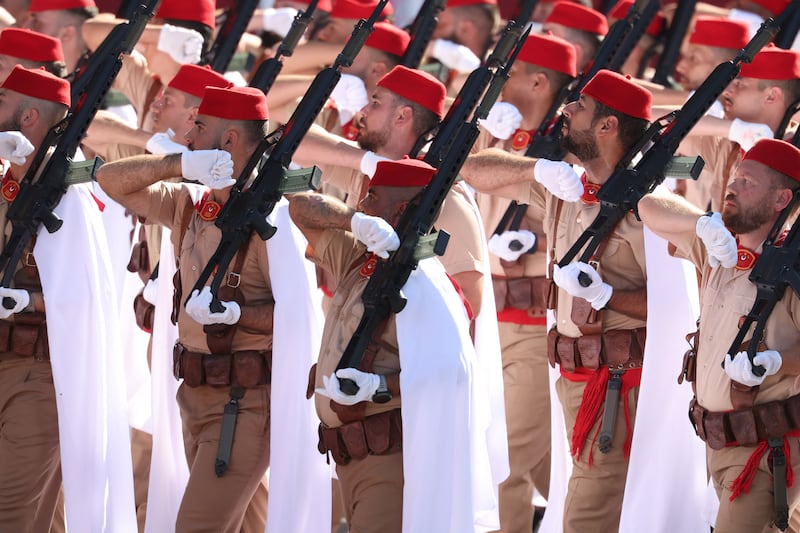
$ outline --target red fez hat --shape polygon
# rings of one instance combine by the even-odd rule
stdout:
[[[69,107],[71,102],[69,82],[46,71],[41,67],[37,69],[27,69],[17,64],[0,87],[31,97],[62,104]]]
[[[64,61],[62,46],[60,40],[31,30],[9,27],[0,31],[0,54],[31,61],[44,63],[58,61]]]
[[[387,22],[377,22],[374,26],[374,30],[366,40],[365,45],[384,52],[398,56],[403,56],[410,41],[410,35],[405,31]]]
[[[193,95],[199,98],[203,98],[204,94],[204,89],[208,86],[224,88],[230,88],[233,84],[222,75],[212,70],[209,65],[201,67],[193,64],[184,64],[169,83],[168,87]]]
[[[335,18],[350,19],[368,19],[378,4],[378,0],[336,0],[335,4],[330,12],[330,16]],[[391,4],[387,3],[379,17],[379,20],[393,14],[393,8]]]
[[[607,70],[600,70],[584,87],[581,93],[592,98],[617,111],[635,118],[651,120],[652,93],[631,81],[630,76],[624,76],[618,73]]]
[[[444,114],[444,104],[446,93],[446,88],[440,81],[431,75],[420,70],[408,68],[399,64],[380,79],[376,84],[431,111],[441,118]]]
[[[762,7],[774,15],[778,15],[787,7],[791,0],[753,0],[754,3]]]
[[[755,144],[750,150],[745,153],[742,160],[752,160],[760,163],[776,171],[786,175],[799,182],[800,182],[800,149],[788,142],[777,139],[762,139]]]
[[[777,47],[772,43],[756,54],[752,62],[748,64],[742,64],[739,76],[742,77],[769,80],[787,80],[800,78],[800,52],[782,49]]]
[[[689,43],[700,45],[717,47],[737,50],[743,48],[750,41],[749,28],[745,22],[733,20],[723,17],[701,17],[696,18],[694,29],[689,39]]]
[[[574,46],[566,40],[547,34],[530,34],[520,52],[517,59],[524,62],[563,73],[573,77],[577,76],[576,65],[576,52]]]
[[[401,187],[423,187],[427,185],[435,173],[436,169],[423,161],[406,157],[401,160],[395,161],[382,161],[378,162],[375,173],[370,182],[370,186]]]
[[[52,10],[64,10],[88,7],[97,7],[93,0],[31,0],[29,10],[31,13]]]
[[[268,110],[266,98],[262,91],[253,87],[237,87],[223,88],[210,86],[205,88],[202,100],[198,110],[198,114],[216,117],[228,120],[268,120]]]
[[[566,1],[559,1],[554,5],[553,9],[543,23],[551,23],[560,24],[566,27],[602,36],[606,35],[608,31],[608,24],[604,15],[596,10],[574,3]]]
[[[317,5],[316,11],[324,11],[329,13],[332,9],[332,0],[320,0]],[[293,0],[297,3],[301,3],[306,5],[306,6],[310,5],[310,0]]]
[[[620,0],[611,10],[608,16],[609,19],[623,19],[634,4],[634,0]],[[662,13],[658,11],[652,20],[646,31],[647,34],[654,37],[658,37],[664,29],[665,25],[665,19]]]
[[[215,28],[215,0],[163,0],[160,5],[155,15],[156,18],[196,22],[201,23],[213,29]]]
[[[497,0],[447,0],[446,5],[447,8],[461,7],[465,6],[478,5],[497,5]]]

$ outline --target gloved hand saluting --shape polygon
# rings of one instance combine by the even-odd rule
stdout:
[[[157,49],[167,54],[176,62],[180,64],[190,63],[195,64],[200,62],[203,43],[203,36],[197,31],[167,24],[164,24],[160,33],[157,45]]]
[[[148,140],[146,144],[146,149],[152,154],[174,154],[187,152],[189,151],[186,146],[174,141],[175,132],[168,128],[166,132],[160,132],[153,135]]]
[[[7,131],[5,132],[0,132],[0,159],[4,159],[9,161],[14,164],[21,165],[25,163],[27,156],[31,154],[34,150],[32,143],[19,131]]]
[[[486,119],[479,120],[480,125],[486,129],[495,138],[504,140],[509,138],[519,127],[523,117],[517,108],[512,104],[505,102],[497,102],[491,108]]]
[[[0,319],[6,319],[13,315],[21,312],[28,306],[31,301],[31,294],[26,290],[0,287]],[[12,300],[14,304],[11,309],[8,309],[1,303],[6,297]]]
[[[380,381],[379,375],[371,373],[366,373],[354,368],[344,368],[329,376],[323,376],[323,380],[324,388],[316,389],[316,392],[333,400],[333,401],[342,405],[353,405],[365,401],[370,401],[379,387]],[[359,388],[356,394],[351,396],[341,391],[339,379],[349,379],[355,382]]]
[[[194,290],[186,304],[185,308],[188,315],[198,323],[203,325],[216,324],[226,324],[231,325],[237,323],[241,316],[241,309],[238,303],[234,302],[221,302],[224,308],[223,312],[217,313],[211,312],[210,307],[212,299],[212,295],[209,287],[204,287],[200,292]]]
[[[276,34],[281,37],[285,37],[289,30],[298,12],[297,9],[290,7],[284,7],[282,8],[267,8],[262,11],[262,29]]]
[[[778,351],[772,350],[757,352],[752,362],[756,365],[764,367],[765,373],[761,376],[756,376],[753,372],[753,366],[750,361],[746,351],[738,352],[732,359],[729,353],[725,355],[724,364],[724,368],[726,373],[732,380],[751,387],[762,384],[766,377],[777,373],[780,369],[782,365],[782,359]]]
[[[399,238],[394,229],[391,225],[380,217],[371,216],[358,212],[351,217],[351,229],[354,236],[361,242],[367,246],[368,251],[374,253],[380,257],[385,259],[389,257],[389,252],[397,249],[400,244]]]
[[[233,185],[237,181],[232,177],[233,171],[233,163],[229,152],[222,150],[195,150],[182,153],[181,158],[182,176],[189,180],[197,181],[213,189],[222,189]]]
[[[493,234],[488,242],[488,248],[491,253],[506,261],[511,262],[516,261],[524,254],[535,248],[537,241],[536,234],[528,230],[508,230],[500,234]]]
[[[438,60],[449,69],[464,73],[471,72],[480,66],[481,61],[470,49],[465,46],[443,39],[437,39],[433,41],[431,49],[431,55]]]
[[[696,226],[696,235],[701,239],[707,250],[709,263],[712,268],[720,265],[725,268],[731,268],[736,265],[737,261],[738,249],[735,238],[725,226],[720,214],[716,212],[709,216],[700,216],[697,221]]]
[[[582,298],[588,301],[595,310],[600,310],[607,304],[611,297],[614,289],[608,284],[603,282],[597,271],[591,266],[583,262],[574,262],[560,268],[556,264],[553,274],[553,280],[558,286],[568,292],[571,296]],[[578,279],[581,272],[589,276],[591,282],[589,286],[583,287]]]
[[[759,123],[752,123],[743,121],[739,119],[734,119],[731,123],[728,136],[729,140],[736,142],[746,151],[750,150],[758,141],[767,138],[773,138],[774,135],[770,127],[765,124]]]
[[[540,183],[552,194],[558,198],[568,202],[574,202],[580,199],[584,191],[583,183],[578,175],[569,164],[562,161],[553,161],[545,159],[540,159],[535,163],[534,170],[534,177],[536,181]]]

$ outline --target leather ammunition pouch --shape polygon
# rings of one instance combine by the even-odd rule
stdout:
[[[44,313],[34,312],[30,313],[19,313],[14,316],[14,322],[0,321],[0,353],[9,352],[24,357],[33,357],[37,360],[44,361],[50,359],[46,322]]]
[[[184,348],[180,343],[176,343],[173,353],[173,372],[176,379],[183,379],[185,384],[190,387],[197,387],[201,385],[250,388],[271,383],[271,351],[261,351],[251,350],[234,352],[229,354],[208,354],[190,351]]]
[[[549,287],[549,280],[543,276],[528,278],[496,278],[492,279],[497,310],[514,309],[529,311],[532,316],[545,316],[547,305],[547,299]]]
[[[145,299],[141,292],[134,298],[133,305],[136,323],[139,328],[148,333],[152,333],[155,307]]]
[[[582,367],[591,370],[595,370],[602,366],[608,366],[612,369],[625,370],[642,367],[646,332],[645,327],[632,330],[615,330],[607,331],[601,334],[585,335],[575,338],[559,334],[554,328],[549,331],[547,341],[549,362],[554,368],[557,362],[566,372],[574,372],[576,368]]]
[[[335,428],[329,428],[321,424],[319,428],[319,437],[318,450],[323,454],[330,453],[336,464],[346,465],[352,460],[360,460],[370,455],[387,455],[397,453],[402,450],[402,421],[400,408],[367,417],[362,420],[351,422]]]
[[[788,432],[800,429],[800,395],[796,395],[784,400],[774,401],[756,405],[750,408],[724,412],[711,412],[698,404],[696,398],[690,402],[689,418],[698,436],[713,449],[718,450],[728,445],[754,446],[760,441],[770,438],[782,437]]]

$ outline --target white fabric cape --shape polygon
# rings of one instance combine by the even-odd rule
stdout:
[[[462,533],[474,530],[476,520],[485,516],[496,504],[486,433],[490,421],[489,398],[469,334],[468,321],[461,301],[437,259],[422,260],[403,288],[407,303],[405,309],[396,315],[401,368],[404,479],[403,502],[403,533],[434,531],[438,533]]]
[[[136,532],[129,432],[126,413],[125,375],[123,371],[116,298],[101,213],[92,194],[91,184],[70,186],[55,210],[64,222],[60,230],[52,234],[40,230],[34,251],[40,274],[47,310],[47,326],[58,412],[62,470],[67,528],[76,532]]]
[[[684,340],[685,334],[694,330],[698,309],[696,282],[693,268],[687,262],[670,257],[667,253],[667,243],[645,228],[645,247],[648,283],[648,331],[631,455],[619,532],[657,531],[708,532],[708,527],[703,516],[706,497],[705,452],[701,442],[692,431],[686,414],[691,396],[691,386],[676,384],[683,354],[688,347]],[[563,413],[554,385],[560,374],[557,368],[551,370],[551,484],[547,510],[540,529],[540,533],[556,533],[562,531],[564,504],[572,464]]]

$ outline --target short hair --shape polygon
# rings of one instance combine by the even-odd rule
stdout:
[[[639,141],[646,131],[649,126],[649,122],[644,119],[634,117],[620,112],[604,104],[599,101],[595,100],[596,104],[592,121],[594,124],[598,119],[610,116],[616,117],[618,121],[618,130],[620,143],[625,150],[629,150]]]
[[[212,44],[213,32],[212,28],[207,25],[200,22],[194,21],[174,19],[163,19],[164,23],[196,31],[203,37],[203,45],[201,55],[205,56],[208,52]]]
[[[478,29],[486,34],[486,42],[484,45],[484,51],[489,48],[495,31],[500,23],[500,15],[497,6],[492,4],[473,4],[475,5],[459,6],[452,9],[457,18],[469,20],[473,22]]]
[[[591,59],[597,54],[602,42],[602,37],[599,35],[569,27],[566,27],[566,33],[564,39],[570,42],[581,44],[587,57]]]
[[[566,86],[571,82],[574,78],[565,73],[533,64],[527,63],[525,65],[527,74],[541,73],[545,75],[551,84],[552,90],[552,95],[556,95]]]
[[[388,66],[388,70],[390,70],[396,66],[402,64],[403,58],[400,56],[376,49],[372,49],[376,55],[372,56],[377,60],[385,62]]]
[[[93,18],[97,16],[99,12],[98,8],[94,6],[85,6],[83,7],[79,7],[67,9],[64,10],[65,14],[75,19],[80,19],[81,24],[85,21],[89,19]]]
[[[785,96],[785,102],[790,103],[797,102],[800,98],[800,78],[792,78],[794,79],[782,80],[769,80],[759,79],[757,86],[760,90],[764,90],[770,87],[775,86],[782,90]]]
[[[395,106],[408,106],[412,108],[413,126],[413,132],[418,137],[431,130],[439,124],[440,118],[435,113],[419,104],[392,92],[394,99]]]
[[[62,78],[66,77],[69,72],[68,71],[65,62],[60,60],[44,62],[38,61],[33,61],[15,57],[19,64],[26,68],[33,69],[44,68],[46,72],[50,73],[57,77]]]
[[[266,137],[269,132],[268,128],[269,128],[268,120],[246,120],[230,121],[243,132],[246,142],[254,144],[258,144]]]

